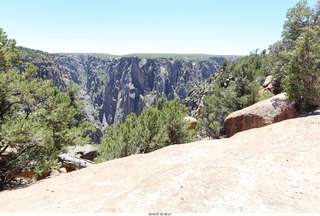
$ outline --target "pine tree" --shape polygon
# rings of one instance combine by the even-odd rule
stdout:
[[[285,91],[288,93],[289,99],[295,101],[299,109],[304,110],[308,110],[320,105],[320,64],[319,66],[320,58],[320,34],[318,25],[313,27],[307,27],[303,28],[301,34],[295,41],[295,49],[287,52],[283,52],[282,55],[287,63],[284,67],[286,77],[284,81]]]
[[[301,0],[292,8],[288,10],[286,17],[287,18],[284,24],[283,33],[282,31],[283,42],[286,46],[286,47],[290,49],[294,49],[294,41],[301,35],[302,31],[302,29],[306,27],[310,27],[315,23],[317,23],[318,18],[316,18],[312,16],[313,10],[308,6],[307,1],[308,0]]]
[[[203,111],[199,125],[199,131],[202,136],[207,136],[216,139],[222,134],[224,130],[223,128],[223,124],[225,117],[234,111],[238,110],[240,106],[239,98],[237,98],[236,86],[235,83],[230,83],[228,88],[221,88],[218,84],[214,85],[212,89],[208,95],[204,97],[204,104]]]
[[[62,93],[52,85],[52,81],[48,80],[44,81],[36,77],[38,68],[31,64],[27,64],[24,72],[17,72],[11,68],[18,60],[18,56],[15,47],[15,41],[8,39],[6,34],[0,28],[0,126],[0,161],[2,161],[0,169],[0,186],[9,182],[14,178],[16,174],[22,171],[31,169],[35,170],[37,176],[42,176],[48,174],[51,169],[59,167],[60,165],[57,159],[58,154],[64,150],[67,145],[80,145],[89,142],[88,132],[93,129],[85,119],[81,110],[82,106],[80,102],[77,98],[77,91],[74,86],[70,86],[66,93]],[[4,152],[11,147],[11,155],[4,161],[3,156]]]
[[[18,59],[18,51],[19,50],[15,49],[16,41],[13,39],[8,39],[6,32],[5,33],[1,27],[0,29],[0,71],[8,71],[12,65],[13,64],[17,63]]]
[[[145,153],[151,152],[169,145],[189,142],[195,140],[195,133],[189,130],[189,123],[183,120],[187,113],[187,108],[182,105],[179,99],[177,99],[167,102],[164,98],[160,98],[155,106],[149,107],[143,111],[139,117],[136,117],[133,113],[127,116],[125,122],[115,125],[108,126],[99,146],[97,144],[99,155],[96,161],[99,162],[127,156],[133,154],[138,147],[144,149]]]
[[[285,77],[282,83],[291,100],[296,102],[297,107],[300,111],[312,109],[315,107],[320,105],[319,86],[319,44],[320,40],[319,25],[320,2],[313,8],[309,7],[306,0],[301,0],[292,8],[288,10],[287,19],[284,25],[282,45],[282,49],[278,51],[278,58],[275,58],[276,62],[281,62],[281,66],[279,71],[281,71]]]

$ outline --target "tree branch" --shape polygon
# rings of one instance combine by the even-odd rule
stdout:
[[[6,145],[0,152],[0,156],[4,153],[9,146],[10,145]]]

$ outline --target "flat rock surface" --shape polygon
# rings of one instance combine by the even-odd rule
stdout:
[[[280,212],[320,212],[320,115],[306,117],[293,119],[256,129],[241,132],[228,139],[200,141],[188,144],[170,146],[148,154],[136,155],[121,159],[114,160],[77,171],[42,180],[37,183],[26,188],[0,192],[0,212],[91,212],[156,212],[169,213],[249,212],[267,212],[271,213]]]

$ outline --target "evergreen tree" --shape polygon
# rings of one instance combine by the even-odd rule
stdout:
[[[147,153],[164,147],[169,145],[189,142],[195,140],[195,133],[189,130],[189,123],[183,119],[187,113],[187,108],[182,105],[179,99],[171,100],[173,101],[166,102],[164,98],[160,98],[155,106],[149,107],[143,111],[139,117],[136,117],[133,113],[127,116],[125,122],[117,125],[108,126],[99,146],[97,144],[99,155],[96,161],[99,162],[127,156],[133,154],[138,147],[143,148],[145,153]]]
[[[319,26],[313,27],[306,27],[302,29],[301,35],[296,39],[294,43],[296,48],[290,51],[282,53],[283,57],[287,63],[284,67],[286,75],[284,82],[285,90],[291,100],[295,101],[299,109],[304,110],[308,110],[320,105],[320,64],[319,66],[320,59],[320,49]]]
[[[81,110],[82,106],[80,102],[77,98],[77,91],[72,84],[65,93],[60,92],[56,87],[52,87],[52,81],[48,80],[44,81],[36,77],[37,69],[34,65],[27,64],[25,68],[25,72],[21,73],[11,69],[11,66],[18,61],[18,56],[15,47],[15,41],[8,39],[5,33],[0,29],[0,38],[1,42],[0,51],[0,161],[2,161],[0,169],[0,185],[7,183],[14,178],[16,174],[22,171],[31,169],[35,170],[37,176],[42,176],[48,174],[52,168],[56,168],[60,166],[57,159],[58,154],[63,151],[67,145],[81,145],[90,141],[87,135],[88,131],[93,129],[85,119]],[[3,156],[4,152],[11,147],[11,155],[4,161]]]
[[[219,72],[215,76],[214,83],[211,90],[209,92],[204,98],[204,106],[201,115],[198,129],[200,134],[203,136],[207,136],[213,138],[217,138],[224,133],[223,123],[225,118],[232,112],[251,105],[263,99],[259,93],[261,85],[269,71],[263,70],[263,66],[266,59],[266,52],[259,54],[257,49],[250,54],[250,55],[228,65],[223,65]]]
[[[225,117],[234,111],[238,110],[240,105],[239,99],[237,98],[236,87],[235,83],[230,83],[228,88],[222,88],[218,85],[214,85],[212,89],[207,96],[204,97],[204,104],[203,111],[199,125],[199,131],[202,136],[207,136],[216,139],[224,132],[223,124]]]
[[[162,112],[164,108],[165,102],[164,98],[161,98],[157,103],[156,107],[152,106],[144,110],[139,117],[138,122],[138,128],[137,135],[140,145],[144,148],[146,152],[150,152],[160,148],[165,147],[169,140],[168,132],[165,126],[166,123],[161,112]]]
[[[290,49],[294,49],[294,41],[301,35],[303,27],[310,27],[314,24],[318,22],[318,18],[312,17],[313,11],[309,6],[308,7],[307,0],[301,0],[292,8],[288,10],[286,17],[287,18],[284,24],[283,32],[282,33],[283,41],[287,48]]]
[[[282,50],[278,52],[278,57],[276,61],[281,63],[282,66],[280,70],[284,75],[283,85],[291,100],[295,101],[298,109],[303,110],[308,110],[320,105],[319,86],[319,40],[320,36],[319,31],[319,26],[320,2],[313,8],[309,7],[306,0],[301,0],[292,8],[288,10],[287,19],[284,25]]]
[[[15,50],[16,41],[13,39],[8,39],[6,32],[5,33],[1,27],[0,30],[0,71],[8,71],[12,64],[17,63],[18,59],[18,52],[16,48]]]

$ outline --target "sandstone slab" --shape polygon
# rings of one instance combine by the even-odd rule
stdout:
[[[270,98],[259,102],[253,105],[232,113],[227,116],[224,122],[224,127],[226,131],[226,136],[230,137],[239,132],[247,130],[254,128],[258,128],[288,119],[296,117],[298,113],[297,112],[294,103],[290,102],[287,97],[285,93],[281,93]]]
[[[230,138],[225,139],[200,141],[188,144],[170,146],[151,153],[136,155],[99,164],[77,171],[42,180],[37,183],[26,188],[0,192],[0,212],[48,213],[65,212],[91,213],[106,212],[149,213],[239,213],[262,212],[273,213],[320,213],[320,135],[319,131],[320,121],[320,115],[301,118],[297,118],[284,121],[264,127],[239,133]]]

